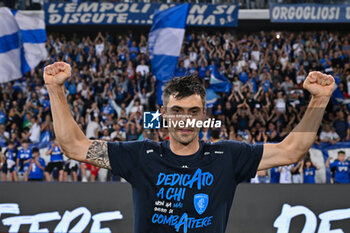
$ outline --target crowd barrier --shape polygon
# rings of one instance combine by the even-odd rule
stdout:
[[[129,233],[133,232],[133,220],[132,191],[130,185],[125,183],[0,183],[0,232],[108,232]],[[346,232],[350,227],[350,202],[348,196],[350,192],[350,185],[311,184],[299,185],[264,184],[240,184],[237,189],[230,215],[226,232],[231,233],[249,233],[253,232],[266,233],[274,232],[285,233],[301,232],[305,233],[338,231],[336,232]],[[182,227],[178,232],[183,232]]]

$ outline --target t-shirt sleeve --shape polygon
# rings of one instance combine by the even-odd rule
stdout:
[[[330,167],[331,169],[336,167],[337,165],[337,161],[333,161],[335,162],[330,163]]]
[[[263,151],[263,144],[248,144],[243,142],[229,141],[226,142],[229,143],[231,151],[230,152],[232,155],[232,163],[236,180],[238,182],[255,177],[256,173],[262,157]]]
[[[139,157],[141,151],[144,146],[144,141],[130,141],[126,142],[108,142],[108,154],[112,171],[112,174],[122,177],[128,181],[130,181],[130,178],[134,169],[138,167],[140,162]]]
[[[40,161],[41,167],[42,165],[45,169],[46,163],[45,165],[45,161],[46,160],[42,159]]]

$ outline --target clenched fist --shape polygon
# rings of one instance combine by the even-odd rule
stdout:
[[[332,94],[334,87],[335,82],[334,78],[330,75],[327,75],[317,71],[312,71],[314,72],[310,72],[303,84],[303,88],[307,90],[315,97],[322,97],[320,96],[330,97]]]
[[[55,85],[62,86],[65,82],[71,75],[71,66],[68,64],[64,62],[56,62],[51,65],[46,66],[44,70],[44,80],[46,85]]]

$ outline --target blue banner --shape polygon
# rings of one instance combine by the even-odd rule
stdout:
[[[91,2],[75,3],[52,2],[44,4],[45,16],[46,25],[58,25],[85,24],[89,25],[98,24],[143,25],[152,25],[152,21],[155,10],[164,10],[177,5],[175,4],[149,3],[131,3]],[[191,4],[187,20],[187,26],[211,26],[236,27],[238,19],[238,5],[230,4]]]
[[[350,4],[328,4],[330,5],[322,4],[270,4],[270,21],[276,23],[350,23]]]

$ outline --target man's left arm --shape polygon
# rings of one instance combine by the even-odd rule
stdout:
[[[262,158],[257,170],[261,170],[284,165],[295,163],[302,158],[309,149],[314,141],[324,114],[325,109],[330,99],[334,86],[334,79],[332,76],[324,74],[320,72],[315,71],[310,73],[304,82],[303,87],[311,93],[312,97],[305,113],[301,121],[293,130],[282,142],[274,144],[270,143],[265,143]]]

